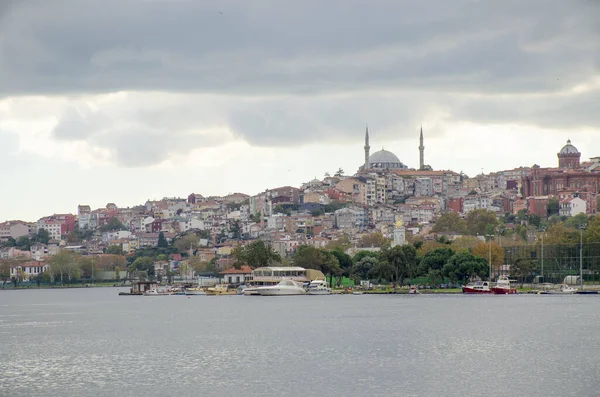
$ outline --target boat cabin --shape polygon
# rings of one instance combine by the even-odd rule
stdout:
[[[302,283],[307,283],[316,279],[323,279],[325,278],[322,272],[312,269],[305,269],[301,267],[261,267],[253,270],[251,275],[246,279],[247,283],[254,285],[275,285],[284,279],[293,280]]]
[[[141,281],[132,285],[130,292],[132,294],[142,294],[147,291],[154,289],[157,289],[159,284],[157,282],[153,281]]]

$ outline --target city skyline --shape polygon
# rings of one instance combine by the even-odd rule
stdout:
[[[168,196],[184,196],[192,192],[220,196],[235,191],[251,194],[281,185],[296,185],[340,168],[352,175],[363,162],[364,124],[369,123],[371,151],[390,149],[410,168],[419,168],[419,126],[425,134],[425,164],[471,175],[530,165],[555,166],[556,154],[569,138],[582,153],[582,161],[598,155],[593,148],[600,147],[596,106],[600,85],[596,56],[600,41],[596,23],[600,8],[589,1],[548,5],[544,2],[485,4],[462,1],[450,6],[445,2],[356,2],[349,6],[311,2],[275,8],[266,0],[250,5],[232,0],[217,7],[182,1],[167,5],[136,1],[74,7],[75,2],[64,0],[54,4],[13,2],[0,9],[0,155],[0,165],[5,171],[5,182],[0,192],[0,220],[17,219],[32,220],[54,212],[73,212],[79,203],[100,207],[111,201],[125,207]]]

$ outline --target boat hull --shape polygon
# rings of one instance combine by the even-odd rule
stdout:
[[[202,295],[206,295],[206,292],[202,290],[186,290],[185,293],[185,295],[196,296]]]
[[[237,295],[237,291],[213,291],[207,290],[206,293],[207,296],[213,296],[230,295]]]
[[[261,296],[289,296],[302,295],[306,295],[306,291],[302,290],[291,289],[279,288],[267,288],[265,289],[259,289],[258,291]]]
[[[491,294],[492,292],[491,290],[487,289],[476,289],[466,286],[464,287],[462,287],[462,292],[465,294]]]
[[[501,288],[493,287],[492,289],[492,293],[495,294],[501,295],[516,294],[517,292],[518,291],[514,288]]]
[[[307,293],[307,295],[331,295],[333,291],[329,290],[309,290]]]

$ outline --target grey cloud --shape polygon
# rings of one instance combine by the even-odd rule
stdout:
[[[544,83],[539,74],[554,74],[568,65],[569,70],[582,70],[594,61],[590,51],[555,52],[553,44],[545,51],[533,52],[525,50],[523,46],[549,42],[561,37],[575,42],[587,39],[598,46],[597,8],[584,1],[567,3],[536,1],[475,2],[468,0],[452,2],[441,0],[419,2],[405,1],[316,1],[282,3],[266,0],[253,2],[231,1],[210,5],[203,2],[177,2],[168,5],[141,1],[82,2],[78,0],[28,3],[13,7],[12,15],[0,30],[6,41],[2,50],[2,66],[9,77],[3,86],[4,95],[21,93],[90,92],[130,89],[144,90],[151,89],[236,93],[297,93],[355,91],[366,87],[427,88],[439,90],[473,90],[492,91],[550,90],[560,85]]]
[[[598,126],[597,91],[567,97],[556,94],[600,73],[600,9],[594,1],[550,2],[544,0],[474,1],[470,0],[386,1],[347,0],[288,2],[227,0],[214,3],[181,0],[165,4],[151,1],[31,0],[12,4],[0,25],[0,95],[102,93],[125,90],[183,92],[191,95],[163,94],[164,103],[155,103],[138,96],[115,107],[93,110],[79,103],[61,116],[52,136],[60,140],[82,140],[112,150],[115,160],[128,167],[158,163],[172,155],[218,144],[218,137],[199,136],[196,132],[211,127],[227,125],[239,137],[259,146],[282,146],[321,142],[360,142],[366,121],[377,139],[412,139],[420,124],[431,118],[459,121],[531,123],[545,127]],[[430,137],[444,132],[440,123],[428,131]]]

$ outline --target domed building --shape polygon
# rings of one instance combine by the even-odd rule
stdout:
[[[570,139],[566,143],[557,155],[559,162],[559,168],[564,168],[575,169],[580,167],[580,160],[581,154],[576,147],[572,145]]]
[[[368,126],[365,135],[365,144],[364,148],[365,152],[365,160],[363,165],[358,169],[362,171],[367,170],[399,170],[408,169],[408,167],[400,161],[398,157],[393,153],[383,149],[374,153],[369,155],[370,150]]]

